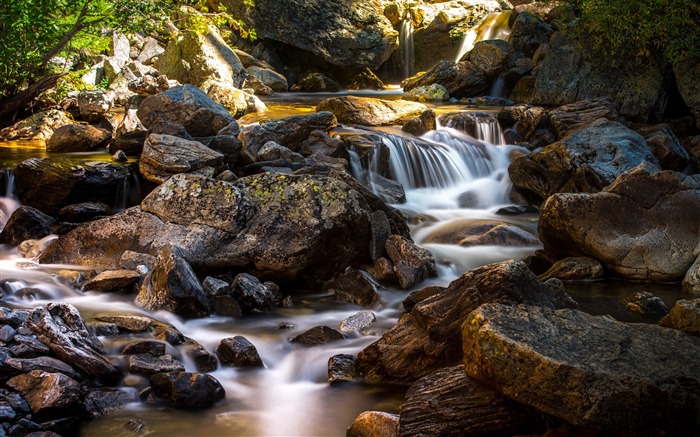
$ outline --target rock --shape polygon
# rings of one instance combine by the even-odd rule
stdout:
[[[60,209],[58,213],[58,218],[60,221],[74,223],[80,223],[92,220],[102,216],[110,215],[112,212],[112,208],[101,202],[83,202],[83,203],[68,205]]]
[[[661,168],[667,170],[682,171],[690,164],[690,156],[671,129],[668,124],[659,124],[639,129],[637,130],[645,139],[661,165]]]
[[[664,302],[658,297],[646,291],[638,292],[622,301],[624,305],[631,310],[646,316],[659,316],[665,315],[669,312]]]
[[[102,272],[84,284],[83,290],[88,291],[114,292],[119,291],[132,292],[134,291],[134,287],[140,278],[139,273],[133,270],[112,270],[108,271]]]
[[[114,323],[120,330],[128,332],[145,332],[151,325],[153,319],[144,316],[123,314],[98,313],[95,317],[96,320],[109,323]]]
[[[239,317],[243,315],[243,310],[238,300],[232,296],[225,295],[223,296],[213,296],[209,297],[209,303],[212,315],[213,314],[230,317]]]
[[[406,79],[401,83],[405,92],[413,90],[414,88],[436,84],[442,85],[447,91],[450,97],[458,98],[471,97],[484,94],[489,88],[489,83],[485,74],[482,70],[469,61],[465,61],[457,63],[445,60],[442,60],[425,73],[420,73],[412,77]]]
[[[83,405],[89,417],[94,418],[101,417],[118,410],[128,404],[137,400],[135,394],[131,394],[125,391],[106,387],[92,389],[84,396]]]
[[[483,137],[482,132],[483,125],[489,125],[489,128],[498,126],[498,120],[493,115],[486,113],[456,112],[458,113],[448,113],[444,114],[439,117],[440,126],[453,128],[465,133],[474,138],[478,138]]]
[[[151,37],[146,37],[145,42],[137,58],[138,61],[142,63],[147,65],[153,61],[153,59],[161,55],[165,50],[158,42],[157,40]]]
[[[318,71],[314,73],[310,73],[294,84],[291,90],[301,92],[339,92],[343,87],[335,80]]]
[[[165,309],[180,315],[192,317],[201,317],[209,314],[209,306],[198,279],[187,260],[182,250],[176,246],[165,246],[159,252],[153,267],[144,280],[136,301],[148,310]]]
[[[110,111],[114,103],[114,93],[97,89],[99,90],[85,90],[80,92],[78,96],[78,104],[81,116],[83,118],[89,121],[98,121],[102,116]]]
[[[560,257],[571,256],[590,256],[600,261],[612,275],[626,279],[669,282],[681,280],[696,259],[696,249],[699,238],[694,211],[700,208],[700,179],[696,176],[689,177],[676,172],[662,171],[649,166],[640,166],[620,176],[615,183],[600,193],[556,194],[549,198],[543,207],[539,223],[539,232],[545,251]]]
[[[667,315],[658,322],[660,326],[671,328],[682,331],[688,334],[696,336],[700,336],[700,299],[692,300],[678,300]]]
[[[20,392],[29,404],[34,414],[40,414],[48,411],[63,410],[68,410],[74,408],[80,400],[80,395],[81,389],[80,384],[71,378],[61,373],[49,373],[38,370],[32,371],[12,378],[7,381],[7,385]]]
[[[271,291],[254,276],[246,273],[241,273],[236,276],[230,286],[232,296],[235,297],[245,311],[250,312],[256,311],[265,312],[269,310],[272,306],[272,302],[273,296]]]
[[[154,256],[144,253],[140,253],[132,251],[126,250],[122,254],[119,260],[119,268],[127,270],[136,270],[140,266],[145,266],[149,270],[151,270],[156,258]]]
[[[340,325],[339,328],[341,332],[355,332],[360,331],[366,328],[372,324],[376,319],[376,315],[372,312],[367,310],[363,310],[343,320]]]
[[[257,66],[250,66],[246,68],[248,74],[256,78],[274,91],[285,92],[288,90],[288,84],[286,78],[281,74],[271,69]]]
[[[402,99],[407,100],[421,102],[448,101],[450,97],[448,90],[443,86],[439,84],[433,84],[429,85],[424,85],[413,88],[403,94]]]
[[[356,357],[348,354],[338,354],[330,357],[328,361],[328,380],[329,384],[334,385],[347,382],[352,382],[360,380],[361,376],[356,366]]]
[[[428,109],[419,116],[409,120],[402,126],[402,130],[416,136],[420,136],[428,132],[437,128],[436,117],[434,110]]]
[[[104,129],[100,129],[89,125],[75,124],[67,124],[56,129],[46,145],[47,152],[58,152],[62,153],[69,152],[83,152],[90,151],[107,147],[107,145],[112,138],[111,133]]]
[[[574,310],[553,310],[548,308],[486,304],[470,314],[463,326],[464,368],[470,377],[518,402],[560,418],[574,425],[609,432],[652,434],[663,432],[686,434],[697,428],[698,410],[696,402],[700,389],[700,340],[680,332],[646,324],[626,324]]]
[[[11,368],[23,373],[28,373],[34,371],[39,371],[53,374],[60,373],[65,375],[77,381],[81,381],[83,378],[73,367],[57,359],[47,356],[41,356],[34,358],[8,358],[4,364]]]
[[[345,151],[343,141],[336,137],[332,137],[323,130],[318,129],[311,132],[308,138],[303,142],[301,148],[297,151],[304,156],[309,157],[314,155],[331,156],[337,156]]]
[[[700,295],[700,256],[691,266],[687,271],[683,279],[682,284],[682,291],[689,294],[694,295]]]
[[[399,415],[378,411],[365,411],[356,418],[346,432],[346,437],[394,437],[398,436],[399,426]]]
[[[482,70],[488,79],[493,81],[501,74],[515,66],[515,52],[513,46],[509,42],[499,39],[489,39],[491,40],[480,41],[475,44],[472,50],[466,54],[465,59],[475,65],[478,69]]]
[[[55,130],[64,125],[75,123],[72,117],[68,112],[54,109],[46,111],[38,112],[30,117],[20,121],[10,126],[0,130],[0,140],[6,141],[27,140],[48,140],[52,137]]]
[[[256,30],[258,37],[277,41],[310,52],[331,64],[343,67],[367,67],[375,69],[387,60],[397,45],[397,33],[392,27],[391,23],[383,15],[379,3],[349,3],[338,1],[329,3],[316,0],[310,1],[288,0],[281,1],[257,0],[254,8],[249,8],[239,2],[227,0],[222,2],[234,16],[243,17],[247,24]]]
[[[389,257],[394,265],[394,271],[399,281],[399,285],[404,289],[408,289],[426,279],[437,275],[437,269],[434,258],[430,252],[423,248],[417,246],[408,239],[402,236],[394,234],[388,238],[385,246]]]
[[[139,164],[139,169],[146,179],[159,184],[163,183],[171,176],[178,173],[199,172],[211,176],[222,169],[224,158],[222,154],[211,149],[196,141],[192,141],[164,134],[150,134],[146,140]]]
[[[160,73],[183,84],[190,84],[196,87],[201,87],[208,80],[230,84],[235,87],[240,87],[245,77],[245,70],[240,60],[233,50],[228,46],[214,26],[209,26],[205,35],[198,32],[183,32],[176,36],[167,46],[160,59]],[[139,113],[139,118],[147,125]]]
[[[229,283],[225,281],[215,278],[211,276],[207,276],[202,283],[202,288],[207,296],[224,296],[229,295],[230,291]]]
[[[512,26],[512,31],[509,39],[514,49],[517,59],[522,57],[531,58],[540,45],[548,43],[553,32],[553,30],[539,15],[528,12],[523,12],[518,14]]]
[[[618,121],[619,119],[615,106],[609,98],[598,98],[600,99],[582,100],[555,108],[547,114],[547,121],[559,141],[574,131],[584,129],[600,118],[604,118],[613,121]]]
[[[146,424],[142,421],[138,419],[131,419],[124,424],[123,428],[133,434],[137,434],[144,433],[148,432],[148,428]]]
[[[673,70],[678,88],[683,100],[695,117],[696,126],[700,129],[700,90],[698,87],[698,78],[700,77],[696,67],[698,63],[688,62],[677,62],[673,64]]]
[[[497,435],[516,435],[529,432],[537,432],[535,420],[531,411],[494,391],[477,384],[468,377],[462,365],[440,369],[414,382],[406,393],[405,402],[402,406],[399,421],[399,435],[403,437],[416,436],[430,436],[467,435],[474,436]]]
[[[486,302],[499,302],[512,305],[524,304],[537,305],[553,308],[576,305],[565,293],[560,281],[540,282],[523,262],[505,261],[468,271],[451,283],[445,291],[417,303],[409,313],[402,316],[396,326],[388,331],[377,341],[358,354],[358,365],[368,381],[379,382],[410,383],[443,367],[456,365],[461,361],[461,327],[468,314]]]
[[[537,236],[517,226],[505,222],[484,220],[463,219],[450,221],[447,225],[438,227],[424,239],[422,243],[441,244],[451,244],[466,247],[485,245],[493,245],[505,247],[520,247],[539,246],[540,242]]]
[[[263,145],[263,146],[258,152],[256,156],[256,161],[264,161],[285,160],[291,162],[304,162],[304,158],[301,154],[294,152],[287,148],[273,141],[269,141]]]
[[[391,234],[391,225],[384,211],[379,210],[371,213],[371,222],[372,234],[370,244],[370,254],[372,261],[376,262],[380,258],[386,256],[386,242]]]
[[[558,261],[544,273],[538,277],[542,282],[554,278],[564,281],[569,281],[594,280],[603,278],[605,273],[604,268],[598,261],[593,258],[587,257],[569,257]]]
[[[521,134],[524,139],[529,140],[533,139],[534,134],[545,118],[546,114],[545,108],[527,105],[514,105],[502,109],[498,114],[498,120],[505,126],[513,125],[517,132]]]
[[[428,286],[424,288],[420,289],[413,292],[401,302],[406,312],[410,312],[417,303],[421,302],[446,290],[446,287],[440,286]]]
[[[181,349],[182,353],[191,361],[193,362],[198,372],[211,372],[216,370],[218,366],[216,357],[205,349],[203,346],[195,342],[188,342],[188,344]]]
[[[132,92],[143,98],[163,92],[180,85],[180,83],[176,80],[171,80],[165,75],[162,74],[156,77],[149,75],[145,75],[142,77],[129,81],[128,85],[128,89]]]
[[[138,117],[146,128],[150,128],[151,125],[162,122],[172,122],[180,124],[186,129],[189,134],[195,137],[214,136],[223,128],[231,124],[234,120],[230,113],[222,106],[211,99],[206,93],[191,85],[184,85],[171,88],[159,94],[147,97],[140,105],[138,111]]]
[[[288,340],[292,343],[297,343],[309,346],[315,346],[325,344],[327,343],[344,339],[344,336],[339,332],[327,326],[316,326]]]
[[[51,303],[44,307],[36,308],[29,313],[25,322],[25,326],[33,331],[41,341],[48,345],[54,356],[73,367],[85,377],[100,379],[107,382],[112,382],[119,377],[119,372],[102,354],[102,343],[87,329],[76,308],[71,305],[62,303]]]
[[[29,206],[21,206],[11,214],[0,234],[0,244],[5,244],[13,246],[17,246],[25,240],[40,239],[51,234],[53,226],[57,223],[53,218],[36,209]]]
[[[167,373],[160,373],[153,375],[150,379],[154,394],[159,397],[165,399],[168,404],[176,408],[191,409],[206,408],[225,398],[225,390],[215,378],[207,374],[180,372],[171,372]]]
[[[16,193],[22,204],[33,207],[49,215],[54,215],[63,207],[70,204],[95,201],[112,204],[116,198],[116,194],[126,185],[131,176],[131,169],[127,166],[112,163],[91,161],[79,161],[51,158],[31,158],[17,164],[14,172],[16,183]]]
[[[122,134],[112,140],[109,145],[109,152],[113,154],[117,153],[118,151],[122,151],[129,156],[136,156],[142,153],[144,143],[148,135],[148,131],[135,131]]]
[[[366,307],[371,307],[380,300],[377,291],[379,284],[368,274],[361,270],[348,268],[344,273],[331,280],[325,282],[323,285],[323,291],[332,291],[335,295],[336,299],[343,302],[347,302]]]
[[[235,117],[240,117],[246,114],[254,112],[262,112],[267,110],[266,105],[254,95],[234,87],[227,83],[223,82],[214,82],[210,80],[201,85],[201,86],[214,101],[220,104],[230,112]]]
[[[119,347],[118,353],[125,355],[148,354],[157,357],[164,355],[166,350],[166,343],[160,340],[146,339],[140,339],[138,340],[132,340],[127,342]]]
[[[618,176],[644,162],[657,165],[657,161],[643,137],[637,133],[616,122],[600,119],[583,129],[575,132],[562,140],[552,144],[539,151],[515,158],[509,167],[509,174],[514,186],[529,199],[537,203],[556,193],[596,192],[611,184]]]
[[[130,355],[128,365],[130,373],[141,375],[149,377],[159,373],[170,372],[181,372],[185,370],[184,366],[181,362],[174,359],[169,355],[164,355],[156,357],[149,353],[138,354]]]
[[[411,118],[419,115],[428,108],[419,103],[397,100],[385,100],[366,97],[344,96],[325,99],[318,104],[317,111],[329,111],[335,114],[339,122],[372,126],[383,125],[399,124]]]
[[[223,339],[217,348],[216,353],[222,364],[230,367],[241,368],[251,368],[264,367],[263,362],[254,345],[243,336],[233,336],[235,337]]]

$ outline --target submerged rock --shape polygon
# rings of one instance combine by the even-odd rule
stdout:
[[[335,341],[341,340],[345,337],[341,333],[327,326],[316,326],[290,339],[290,342],[297,343],[309,346],[314,346],[324,344]]]
[[[169,372],[167,373],[159,373],[151,376],[150,380],[153,393],[158,397],[165,399],[168,404],[174,407],[186,409],[195,409],[208,407],[225,398],[225,391],[217,379],[207,374],[180,372]]]
[[[661,298],[655,296],[651,293],[644,291],[638,292],[631,296],[623,300],[624,305],[631,310],[646,316],[663,316],[669,312],[667,307]]]
[[[338,354],[340,355],[335,355],[329,358],[328,363],[328,382],[332,385],[341,383],[357,381],[360,380],[361,376],[356,366],[357,358],[352,355],[346,354]]]
[[[222,364],[230,367],[241,368],[253,368],[264,367],[263,362],[257,350],[253,344],[243,336],[236,336],[229,338],[224,338],[216,349],[216,353]]]
[[[371,126],[400,124],[414,117],[418,116],[427,109],[424,105],[419,103],[400,100],[386,100],[366,97],[346,96],[341,97],[334,97],[326,99],[320,102],[317,107],[317,111],[330,111],[336,116],[339,122]]]

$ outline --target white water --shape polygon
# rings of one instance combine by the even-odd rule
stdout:
[[[494,12],[485,17],[477,26],[471,29],[464,34],[461,46],[455,58],[455,62],[459,62],[465,54],[472,50],[474,46],[477,42],[494,39],[498,39],[507,40],[511,32],[508,23],[511,11]]]
[[[414,41],[413,30],[414,32],[412,21],[410,15],[407,14],[407,17],[402,21],[399,36],[399,47],[401,55],[401,60],[403,77],[407,78],[413,75],[415,62],[414,59]]]

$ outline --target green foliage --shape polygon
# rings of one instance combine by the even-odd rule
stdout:
[[[686,61],[692,59],[700,59],[700,2],[696,0],[568,0],[580,12],[580,25],[578,29],[581,39],[591,41],[594,48],[609,56],[647,56],[660,54],[673,63]]]

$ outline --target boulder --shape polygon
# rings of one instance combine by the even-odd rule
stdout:
[[[486,304],[470,314],[462,327],[464,367],[470,377],[516,401],[562,419],[574,425],[612,433],[618,432],[649,435],[668,433],[681,435],[695,432],[700,414],[697,403],[700,393],[700,339],[672,330],[649,324],[624,324],[605,317],[592,316],[577,310],[521,306],[517,307],[499,304]]]
[[[144,126],[148,128],[157,123],[170,122],[181,124],[191,136],[213,136],[233,122],[234,120],[230,113],[222,106],[211,99],[206,93],[191,85],[183,85],[174,87],[155,95],[147,97],[140,105],[137,114]]]
[[[201,88],[206,91],[209,96],[216,102],[220,104],[230,112],[235,117],[240,117],[246,114],[254,112],[262,112],[267,110],[265,104],[252,94],[234,87],[228,83],[220,82],[215,82],[210,80],[201,85]]]
[[[170,80],[166,75],[162,74],[156,77],[149,75],[145,75],[142,77],[129,81],[128,86],[129,90],[142,98],[157,94],[165,91],[169,89],[181,85],[177,80]]]
[[[344,273],[331,280],[327,281],[323,284],[323,290],[333,292],[337,300],[347,302],[366,307],[371,307],[380,300],[377,292],[379,285],[369,274],[361,270],[348,268]]]
[[[598,119],[603,118],[613,121],[618,121],[619,119],[615,106],[609,98],[602,98],[598,99],[583,100],[558,107],[547,113],[547,122],[559,141],[572,132],[586,128]]]
[[[694,212],[700,208],[700,177],[668,171],[660,171],[653,167],[641,165],[633,170],[620,176],[611,186],[598,193],[566,193],[553,195],[544,203],[539,223],[539,234],[546,251],[561,257],[570,256],[590,256],[600,261],[611,274],[626,279],[669,282],[681,280],[697,258],[697,248],[700,237]]]
[[[109,112],[114,104],[115,93],[98,89],[96,90],[85,90],[80,92],[78,96],[78,105],[81,117],[89,121],[99,121],[101,117],[102,117]]]
[[[478,42],[474,45],[473,49],[466,54],[465,60],[469,61],[479,69],[483,71],[487,78],[492,81],[500,75],[515,66],[515,54],[513,46],[509,42],[499,39],[493,39]]]
[[[644,137],[660,164],[662,169],[678,171],[682,171],[690,164],[690,156],[671,129],[668,124],[663,123],[638,129],[638,132]]]
[[[16,193],[22,204],[33,207],[49,215],[56,215],[61,208],[70,204],[93,201],[98,201],[109,204],[113,204],[119,191],[124,189],[132,175],[130,166],[106,162],[86,161],[80,161],[51,158],[31,158],[17,164],[14,172],[16,184]]]
[[[697,68],[698,62],[686,61],[684,62],[676,62],[673,66],[673,70],[678,88],[683,100],[695,117],[696,126],[700,129],[700,85],[700,74]]]
[[[296,343],[309,346],[316,346],[344,339],[344,336],[336,330],[324,325],[325,326],[316,326],[296,336],[292,337],[289,341],[292,343]]]
[[[75,408],[80,399],[81,388],[79,383],[64,374],[58,373],[49,373],[38,370],[34,370],[30,372],[16,376],[7,381],[7,385],[21,393],[28,403],[33,413],[38,414],[45,413],[49,411],[65,410]]]
[[[529,199],[537,203],[556,193],[596,192],[611,184],[620,174],[632,169],[641,163],[648,163],[658,166],[658,162],[642,136],[617,122],[599,119],[584,129],[575,132],[562,140],[549,145],[541,150],[515,158],[509,167],[509,174],[514,186]]]
[[[602,279],[605,273],[604,268],[598,260],[588,257],[569,257],[558,261],[551,266],[547,271],[538,277],[540,280],[545,281],[554,278],[564,281],[574,280],[574,281]]]
[[[700,299],[692,300],[678,300],[667,315],[658,322],[660,326],[671,328],[696,336],[700,336]]]
[[[229,283],[225,281],[211,276],[207,276],[202,283],[202,287],[208,297],[217,296],[226,296],[230,294],[230,290]]]
[[[150,381],[153,392],[157,397],[162,398],[170,405],[177,408],[188,409],[196,409],[208,407],[225,398],[225,390],[217,380],[210,375],[206,374],[182,372],[170,372],[166,373],[159,373],[151,376]]]
[[[169,135],[152,133],[146,139],[139,164],[139,169],[146,179],[159,184],[163,183],[171,176],[178,173],[186,173],[193,172],[202,173],[207,176],[212,176],[222,168],[224,160],[224,155],[205,146],[197,141],[192,141]]]
[[[468,377],[462,365],[440,369],[412,383],[406,394],[399,418],[399,433],[400,437],[435,436],[455,436],[518,435],[529,432],[535,433],[538,429],[534,414],[527,408],[514,402],[495,391],[477,384]]]
[[[397,124],[401,124],[411,118],[419,115],[428,108],[419,103],[397,100],[386,100],[366,97],[346,96],[325,99],[318,104],[317,111],[329,111],[336,115],[339,122],[372,126]]]
[[[44,238],[52,233],[52,228],[56,223],[55,219],[34,208],[27,206],[19,206],[10,216],[0,234],[0,244],[5,244],[13,246],[17,246],[25,240],[38,239]]]
[[[81,203],[68,205],[60,209],[58,213],[58,217],[59,221],[73,223],[80,223],[96,219],[102,216],[106,216],[112,214],[112,208],[101,202],[85,202]]]
[[[457,365],[461,358],[461,326],[469,314],[483,303],[496,302],[513,305],[523,304],[538,305],[551,308],[568,307],[575,305],[565,292],[561,283],[555,280],[541,283],[523,262],[505,261],[468,271],[451,283],[447,289],[416,304],[411,311],[400,318],[398,323],[377,341],[358,354],[358,366],[368,381],[380,382],[410,383],[443,367]]]
[[[242,309],[248,312],[252,312],[256,311],[265,312],[269,310],[272,306],[273,296],[272,291],[254,276],[247,273],[241,273],[236,276],[230,286],[232,296],[236,298],[241,305]]]
[[[484,245],[491,245],[505,247],[527,247],[540,245],[539,237],[515,225],[505,222],[486,220],[460,219],[462,220],[452,220],[444,226],[438,227],[421,242],[433,244],[450,244],[465,247]]]
[[[112,137],[111,133],[107,130],[94,127],[90,125],[76,124],[67,124],[56,129],[46,145],[47,152],[85,152],[107,147],[107,145]]]
[[[30,117],[15,123],[12,125],[0,130],[0,140],[6,141],[27,140],[49,140],[53,135],[56,129],[62,126],[75,123],[69,112],[53,109],[46,111],[38,112]]]
[[[388,256],[391,260],[394,266],[394,271],[398,279],[401,288],[408,289],[426,279],[437,275],[437,269],[434,258],[428,250],[417,246],[407,238],[399,235],[394,234],[388,237],[385,245]]]
[[[346,432],[346,437],[397,437],[399,428],[399,416],[395,414],[378,411],[365,411],[356,418]]]
[[[165,309],[180,315],[194,317],[201,317],[209,314],[209,306],[204,292],[192,268],[185,258],[185,254],[179,247],[170,245],[162,248],[159,252],[153,267],[144,280],[137,298],[137,302],[149,310]]]
[[[446,101],[450,98],[448,90],[443,85],[433,83],[434,84],[415,87],[405,92],[402,97],[405,100],[421,102],[435,102]]]
[[[428,109],[415,118],[408,120],[402,127],[402,131],[407,132],[415,136],[420,136],[428,132],[437,128],[436,115],[433,109]]]
[[[138,62],[148,65],[152,63],[154,59],[160,56],[165,50],[160,44],[157,40],[149,36],[145,38],[145,41],[141,49],[137,58]]]
[[[182,32],[168,44],[160,60],[160,73],[183,84],[190,84],[196,87],[200,87],[208,80],[225,83],[239,88],[242,84],[246,73],[242,63],[234,51],[228,46],[215,27],[209,26],[207,34],[196,32]],[[145,122],[139,113],[141,120]]]
[[[135,284],[140,280],[140,274],[134,270],[112,270],[99,273],[99,274],[85,283],[82,290],[89,291],[115,292],[118,291],[133,292]]]
[[[320,72],[316,72],[314,73],[310,73],[305,76],[296,83],[294,85],[291,89],[292,91],[305,92],[339,92],[343,87],[335,80]]]
[[[143,353],[128,356],[128,368],[131,373],[148,377],[161,373],[168,372],[181,372],[185,370],[184,366],[180,361],[173,359],[173,357],[169,355],[155,356],[149,353]]]
[[[683,292],[693,295],[700,295],[700,256],[692,265],[687,271],[683,279],[682,284],[682,288]]]
[[[548,43],[553,33],[552,27],[543,20],[539,15],[524,11],[518,14],[512,26],[512,31],[509,40],[513,47],[517,58],[532,58],[539,46]]]
[[[489,89],[489,83],[485,72],[469,61],[465,61],[457,63],[445,60],[442,60],[426,72],[418,74],[412,77],[405,79],[401,84],[405,92],[410,91],[414,88],[436,84],[442,85],[447,91],[450,97],[459,98],[470,97],[482,95]]]
[[[340,355],[335,355],[329,358],[328,363],[328,382],[332,385],[336,385],[341,383],[358,381],[361,377],[356,365],[357,358],[352,355],[346,354],[338,354]]]
[[[216,349],[216,353],[222,364],[230,367],[241,368],[253,368],[264,367],[263,362],[257,350],[253,344],[243,336],[236,336],[229,338],[224,338]]]
[[[252,65],[246,68],[248,74],[256,78],[265,85],[269,87],[274,91],[285,92],[288,90],[288,84],[286,78],[281,74],[271,69]]]

